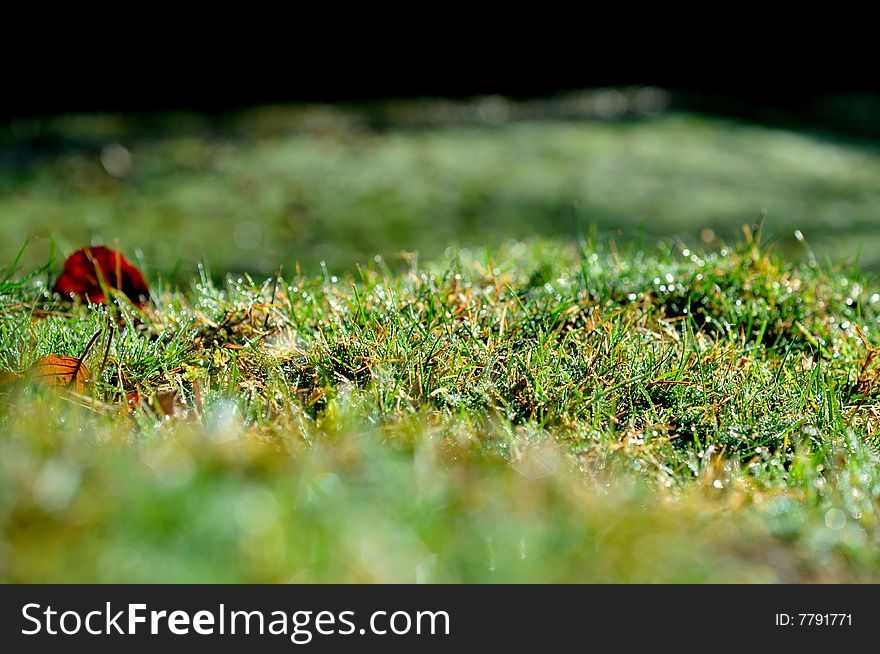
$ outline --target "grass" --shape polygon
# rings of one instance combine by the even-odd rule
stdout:
[[[170,116],[150,127],[114,116],[69,116],[0,129],[0,261],[10,262],[27,237],[33,239],[22,263],[30,269],[43,264],[51,253],[69,252],[93,241],[118,242],[150,273],[183,285],[200,261],[218,281],[229,271],[268,276],[281,264],[291,271],[297,261],[308,271],[317,271],[322,260],[334,270],[349,270],[378,254],[391,263],[399,251],[416,252],[427,261],[441,257],[449,244],[476,247],[535,236],[578,241],[593,224],[601,236],[646,244],[676,236],[691,247],[716,238],[729,241],[764,209],[786,255],[796,260],[805,250],[792,234],[799,229],[820,258],[830,252],[836,260],[859,257],[864,269],[879,267],[880,155],[874,142],[855,142],[676,113],[625,121],[511,121],[498,124],[440,125],[406,129],[367,129],[355,115],[325,109],[285,110],[278,107],[213,122],[196,116]]]
[[[216,119],[183,115],[151,117],[145,124],[120,116],[68,116],[0,126],[0,447],[0,581],[461,582],[876,582],[880,577],[878,382],[880,286],[877,281],[880,156],[875,145],[674,113],[623,121],[518,120],[464,124],[409,121],[417,107],[391,107],[373,129],[356,110],[267,108]],[[109,307],[67,303],[48,292],[64,255],[87,243],[116,243],[147,273],[155,301],[141,311],[120,300]],[[94,380],[82,393],[42,386],[22,374],[45,354],[79,357],[98,334],[83,360]],[[766,229],[741,231],[766,208]]]
[[[673,241],[640,248],[599,239],[507,241],[494,248],[453,249],[431,261],[411,257],[388,266],[380,256],[353,270],[325,265],[318,274],[289,271],[266,278],[232,274],[219,282],[205,271],[188,284],[154,283],[155,304],[140,311],[121,301],[111,307],[64,304],[46,291],[49,266],[27,275],[8,270],[0,290],[0,369],[22,372],[45,353],[79,356],[94,333],[102,333],[84,361],[97,379],[83,396],[6,376],[0,397],[0,574],[4,581],[756,582],[877,581],[880,577],[880,443],[877,439],[880,286],[853,265],[838,266],[814,257],[792,262],[762,240],[761,230],[747,229],[739,240],[696,249]],[[136,391],[141,403],[131,408],[126,397]]]

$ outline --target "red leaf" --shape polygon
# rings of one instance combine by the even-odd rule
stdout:
[[[63,295],[77,296],[88,299],[91,303],[107,303],[101,282],[107,287],[122,291],[135,305],[142,306],[148,301],[150,294],[149,288],[141,272],[120,253],[103,246],[83,248],[70,255],[65,262],[63,271],[53,289]]]

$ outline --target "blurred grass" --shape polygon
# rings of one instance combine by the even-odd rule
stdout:
[[[595,477],[572,473],[560,458],[559,469],[534,477],[492,456],[442,458],[442,430],[414,430],[414,446],[383,442],[364,430],[335,433],[295,456],[259,439],[254,432],[241,432],[219,444],[211,432],[184,426],[168,427],[162,439],[133,445],[122,432],[106,426],[95,433],[94,422],[62,406],[43,403],[39,415],[24,413],[14,424],[15,432],[0,439],[3,533],[0,575],[4,582],[96,582],[119,583],[193,582],[570,583],[699,583],[844,582],[876,580],[876,558],[863,549],[864,537],[856,527],[833,531],[823,521],[828,507],[808,507],[788,493],[768,494],[762,513],[751,506],[755,497],[741,490],[695,490],[662,498],[627,475]]]
[[[198,116],[172,116],[149,129],[112,117],[74,117],[5,133],[0,170],[0,260],[9,261],[27,237],[34,238],[23,262],[26,267],[45,263],[53,240],[61,255],[90,242],[119,243],[123,250],[142,253],[142,263],[151,271],[186,279],[200,260],[219,275],[229,270],[269,273],[281,264],[291,270],[298,261],[313,271],[321,260],[336,269],[347,269],[378,254],[390,259],[400,251],[415,251],[430,259],[452,244],[482,244],[537,235],[575,239],[594,226],[603,237],[649,242],[675,236],[692,245],[706,227],[727,240],[763,210],[787,255],[797,258],[804,250],[792,235],[798,228],[819,257],[826,252],[838,259],[859,255],[864,268],[880,266],[880,151],[873,143],[856,143],[684,114],[670,114],[623,121],[514,121],[480,125],[426,126],[401,130],[375,130],[331,109],[303,111],[276,109],[242,115],[220,127]]]

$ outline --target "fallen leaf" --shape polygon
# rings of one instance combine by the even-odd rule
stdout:
[[[51,354],[37,360],[28,371],[28,377],[33,380],[47,385],[68,387],[78,393],[85,393],[86,385],[91,382],[91,373],[81,359]]]
[[[95,246],[77,250],[66,259],[62,273],[54,287],[54,291],[64,295],[86,298],[93,303],[107,303],[104,288],[114,288],[125,294],[135,305],[142,306],[149,300],[150,292],[143,274],[120,253],[103,246]]]
[[[126,394],[126,399],[129,410],[133,410],[146,407],[156,415],[169,418],[187,419],[190,415],[191,411],[185,402],[176,391],[160,391],[153,395],[148,397],[144,401],[139,392],[135,390]]]

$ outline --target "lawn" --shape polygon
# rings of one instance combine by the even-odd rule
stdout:
[[[122,117],[66,117],[0,130],[0,262],[11,262],[27,237],[33,239],[22,263],[29,270],[91,242],[120,243],[150,273],[184,284],[201,262],[219,282],[227,271],[271,275],[280,264],[316,273],[322,260],[334,271],[349,270],[379,254],[391,264],[401,250],[436,260],[449,245],[478,246],[538,236],[564,240],[582,240],[594,226],[599,237],[646,244],[676,238],[691,246],[736,238],[741,226],[766,211],[769,230],[787,256],[799,260],[806,250],[793,234],[798,229],[818,258],[830,253],[836,260],[857,258],[864,269],[880,268],[880,152],[876,144],[734,123],[694,115],[670,113],[637,121],[513,121],[499,125],[457,124],[390,130],[367,129],[355,116],[325,109],[285,110],[279,107],[215,120],[175,114],[146,124]]]
[[[866,227],[880,201],[880,158],[868,147],[684,115],[629,122],[540,122],[372,133],[336,123],[306,130],[205,134],[201,122],[187,132],[139,137],[125,155],[88,139],[116,141],[123,127],[66,127],[81,140],[9,167],[1,174],[4,270],[0,291],[0,575],[2,581],[198,582],[876,582],[880,577],[880,443],[876,435],[880,409],[880,285],[866,270],[879,260],[866,250],[855,265],[856,243],[877,238]],[[49,292],[64,255],[96,238],[121,247],[147,273],[154,301],[139,309],[117,294],[110,306],[67,301]],[[46,385],[27,371],[46,354],[81,357],[93,380],[77,390]],[[760,208],[769,210],[762,228],[752,223]],[[808,241],[787,241],[796,227]],[[26,236],[35,237],[13,264]]]

